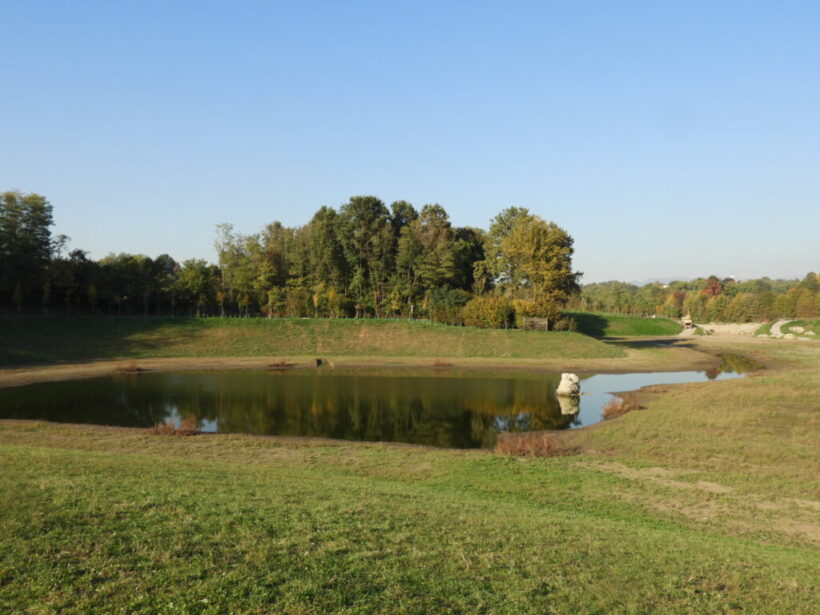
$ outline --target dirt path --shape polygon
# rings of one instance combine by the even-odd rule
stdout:
[[[770,335],[783,335],[781,328],[782,327],[791,321],[787,319],[780,319],[772,324],[770,328]]]
[[[698,324],[697,327],[712,335],[754,335],[755,331],[760,327],[762,323],[710,323],[706,324]]]

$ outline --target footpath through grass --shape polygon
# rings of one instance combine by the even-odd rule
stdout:
[[[404,446],[245,436],[154,436],[138,430],[0,421],[0,612],[75,613],[510,613],[692,613],[810,613],[815,609],[820,573],[818,418],[820,347],[803,343],[745,342],[736,349],[791,367],[736,380],[676,386],[641,398],[647,407],[591,429],[563,434],[581,453],[567,457],[521,460],[478,451],[457,451]]]
[[[0,366],[100,359],[164,357],[251,357],[256,356],[287,357],[291,356],[388,358],[392,357],[451,358],[481,357],[502,359],[577,358],[607,358],[624,356],[622,351],[579,333],[481,329],[433,324],[425,321],[328,319],[297,319],[145,318],[133,317],[26,318],[0,317]]]
[[[578,332],[595,337],[663,336],[676,335],[681,332],[682,327],[678,322],[665,318],[645,318],[636,316],[620,315],[586,312],[566,312],[567,316],[573,317],[576,322]]]

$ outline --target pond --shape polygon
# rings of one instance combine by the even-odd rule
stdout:
[[[576,407],[562,409],[554,393],[561,375],[531,372],[419,368],[365,369],[298,369],[279,371],[221,371],[170,373],[120,374],[100,378],[46,383],[0,389],[0,418],[31,419],[148,428],[160,422],[179,423],[181,417],[194,416],[202,431],[211,432],[327,437],[351,440],[405,442],[443,447],[474,448],[493,447],[498,432],[577,428],[601,421],[601,408],[613,398],[609,393],[633,390],[646,385],[734,378],[755,367],[725,356],[720,369],[701,371],[581,375],[581,396]]]

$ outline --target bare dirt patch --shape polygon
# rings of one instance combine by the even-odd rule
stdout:
[[[664,494],[654,495],[650,492],[634,493],[626,491],[616,494],[623,499],[632,502],[639,502],[658,512],[674,516],[682,516],[697,523],[720,524],[742,533],[761,534],[774,532],[790,536],[798,540],[820,544],[820,523],[814,511],[820,510],[820,502],[790,498],[774,500],[763,500],[759,496],[738,493],[734,488],[716,482],[700,480],[694,481],[679,480],[683,476],[695,474],[696,470],[674,469],[659,467],[634,467],[615,462],[598,462],[584,465],[642,484],[682,490],[680,496]]]
[[[708,481],[696,481],[692,482],[677,480],[673,477],[694,473],[694,470],[672,470],[660,467],[637,468],[614,462],[605,462],[590,465],[603,471],[613,473],[624,478],[641,481],[648,481],[662,486],[686,489],[695,489],[719,494],[731,493],[735,490],[731,487]]]

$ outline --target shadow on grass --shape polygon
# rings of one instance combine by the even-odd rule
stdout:
[[[599,338],[604,337],[608,322],[604,317],[595,314],[587,313],[572,313],[571,316],[575,320],[578,332],[594,337]]]
[[[99,359],[137,358],[155,354],[168,344],[180,342],[180,335],[195,335],[200,330],[207,326],[203,321],[193,318],[129,317],[0,317],[0,366],[19,366],[36,364],[84,361]],[[161,333],[162,328],[172,324],[166,339]]]

